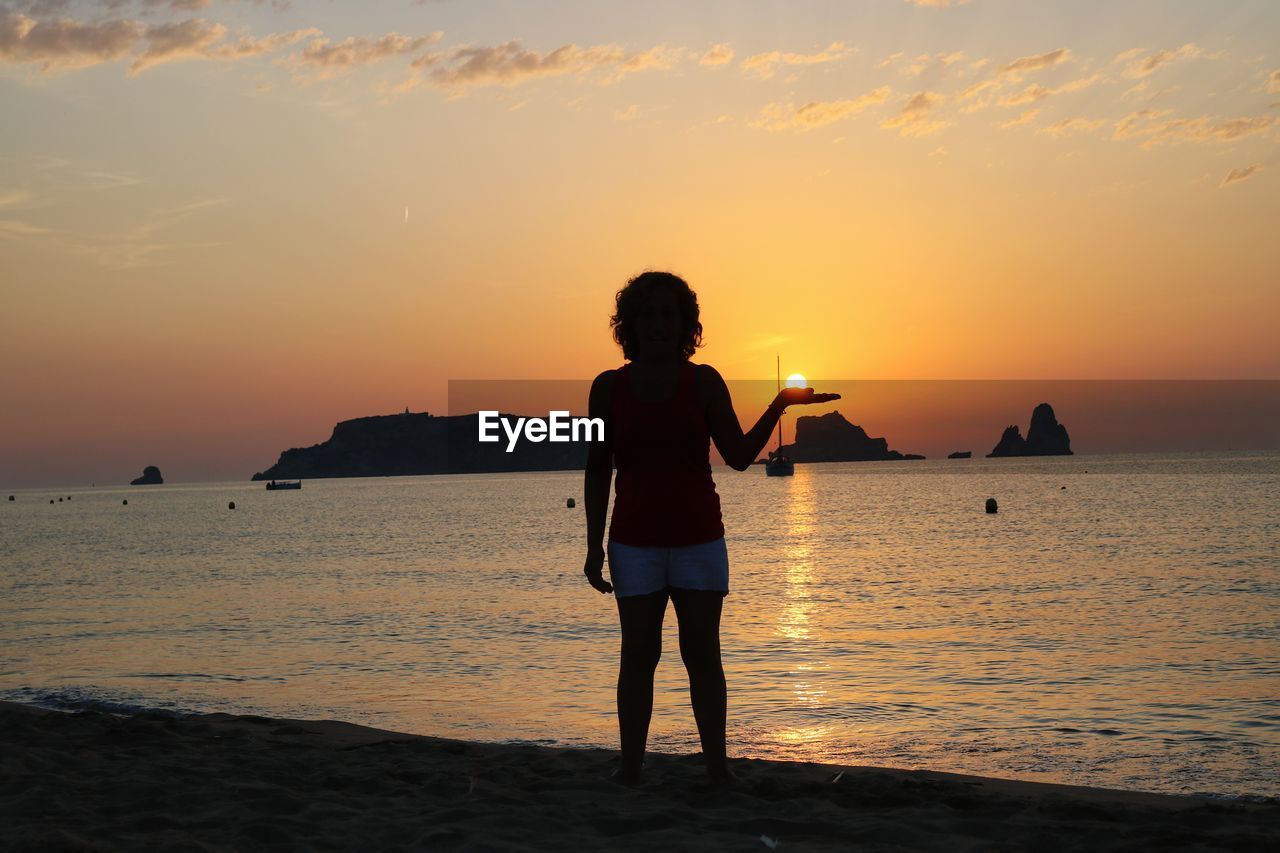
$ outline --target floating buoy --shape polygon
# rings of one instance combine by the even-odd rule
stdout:
[[[50,504],[53,504],[55,500],[51,499],[49,501]]]
[[[1065,486],[1061,486],[1061,490],[1065,490],[1067,487],[1064,485]]]
[[[71,496],[67,496],[66,499],[68,501],[69,501],[73,498]]]
[[[15,496],[14,495],[10,495],[8,498],[9,501],[13,501],[15,500]]]
[[[62,502],[63,500],[64,499],[60,497],[59,499],[58,497],[58,502]],[[51,502],[52,504],[52,499]]]
[[[230,501],[228,505],[228,509],[233,510],[237,507],[234,501]]]
[[[122,505],[128,506],[128,502],[127,499],[126,499],[122,501]]]
[[[576,505],[574,498],[571,497],[567,499],[566,506],[568,508],[574,508]]]
[[[998,505],[995,498],[987,498],[985,505],[985,509],[988,514],[995,514],[998,510]]]

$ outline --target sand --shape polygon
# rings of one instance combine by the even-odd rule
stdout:
[[[607,779],[618,759],[615,751],[477,743],[403,734],[334,721],[300,721],[253,716],[68,713],[0,702],[0,845],[13,850],[475,850],[833,851],[924,850],[962,851],[1151,850],[1280,850],[1280,802],[1251,803],[1002,780],[945,773],[743,759],[730,762],[741,783],[732,790],[710,789],[697,755],[650,755],[643,783],[631,789]]]

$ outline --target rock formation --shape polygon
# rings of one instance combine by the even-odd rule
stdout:
[[[1034,409],[1026,439],[1022,437],[1019,427],[1015,425],[1008,426],[988,457],[1072,455],[1069,436],[1065,427],[1057,421],[1052,407],[1047,403],[1041,403]]]
[[[426,413],[405,413],[366,417],[338,423],[327,441],[305,448],[283,450],[276,464],[252,476],[252,480],[395,476],[452,473],[472,473],[585,469],[587,442],[519,441],[511,453],[505,452],[506,440],[495,443],[478,442],[478,415],[437,416]]]
[[[906,455],[888,448],[887,439],[869,437],[862,427],[850,423],[838,412],[832,412],[819,416],[800,416],[796,422],[796,439],[794,443],[783,447],[783,453],[794,462],[875,461],[890,460],[921,459],[925,457],[913,454]]]
[[[956,451],[949,454],[947,458],[950,459],[969,459],[972,455],[972,451]]]
[[[163,481],[160,470],[155,466],[146,466],[141,476],[131,481],[129,485],[140,485],[163,484]]]

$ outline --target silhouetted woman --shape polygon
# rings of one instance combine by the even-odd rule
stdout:
[[[744,435],[724,380],[713,367],[689,361],[702,339],[697,298],[686,282],[671,273],[648,271],[632,279],[616,295],[616,311],[610,322],[627,364],[600,374],[592,383],[588,415],[605,421],[605,441],[591,443],[585,477],[587,551],[584,572],[593,588],[616,596],[622,635],[617,696],[622,763],[614,778],[629,784],[639,780],[652,711],[654,673],[661,654],[662,626],[668,598],[673,602],[678,620],[681,657],[689,674],[691,701],[710,781],[718,785],[733,780],[726,762],[726,684],[720,656],[719,629],[723,598],[728,593],[728,561],[719,500],[710,471],[709,448],[712,439],[725,462],[738,471],[746,471],[765,445],[786,405],[825,402],[839,395],[814,393],[811,388],[783,388],[750,431]],[[617,465],[617,488],[607,545],[604,540],[612,468]],[[602,576],[607,555],[611,583]]]

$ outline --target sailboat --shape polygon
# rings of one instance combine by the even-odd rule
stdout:
[[[769,452],[765,466],[766,476],[792,476],[794,472],[794,464],[782,451],[782,420],[780,415],[778,423],[778,444],[777,449]],[[777,361],[777,385],[779,392],[781,388],[780,375],[780,355]]]

